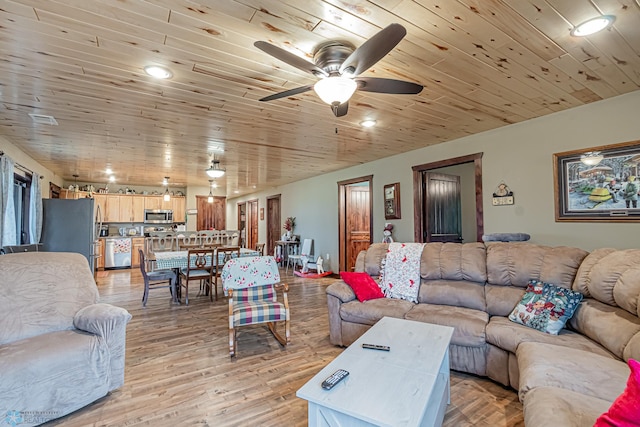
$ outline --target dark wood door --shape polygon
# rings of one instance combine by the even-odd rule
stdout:
[[[370,191],[368,185],[350,185],[346,187],[346,215],[345,219],[346,239],[346,262],[345,271],[352,271],[355,266],[356,258],[360,251],[365,250],[370,246],[371,242],[370,217]]]
[[[460,187],[460,176],[426,172],[424,181],[426,186],[425,191],[425,202],[424,206],[426,223],[424,227],[426,231],[426,242],[462,242],[462,221]]]
[[[237,204],[237,219],[238,229],[240,232],[240,247],[247,247],[246,242],[247,241],[246,234],[246,203],[242,202]]]
[[[197,230],[209,230],[211,229],[222,230],[226,229],[226,197],[214,196],[213,204],[208,202],[208,196],[202,196],[196,195],[197,217]]]
[[[246,216],[246,248],[255,248],[258,241],[258,199],[247,201]]]
[[[281,201],[280,195],[267,197],[266,201],[267,205],[266,209],[267,209],[266,223],[267,231],[266,254],[273,255],[275,248],[275,241],[279,240],[281,235],[281,209],[280,205]]]

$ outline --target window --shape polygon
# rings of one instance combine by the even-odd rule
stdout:
[[[29,244],[29,215],[31,180],[31,175],[23,176],[14,173],[14,201],[16,225],[17,244]]]

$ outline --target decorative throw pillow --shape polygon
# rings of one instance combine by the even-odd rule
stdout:
[[[535,280],[530,280],[527,286],[526,291],[520,302],[516,306],[508,317],[512,321],[556,336],[575,311],[582,299],[582,294],[562,287]]]
[[[371,276],[365,272],[340,272],[340,275],[343,281],[352,288],[358,300],[362,302],[373,299],[381,298],[385,297],[377,284]]]
[[[631,371],[626,387],[622,394],[614,401],[609,410],[600,416],[595,422],[594,427],[640,427],[640,362],[629,358],[628,364]]]

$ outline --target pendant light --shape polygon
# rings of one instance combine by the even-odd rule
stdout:
[[[207,175],[212,178],[218,178],[222,177],[225,173],[225,169],[220,168],[220,161],[215,159],[214,158],[211,162],[211,166],[207,169],[206,170]]]
[[[171,199],[171,197],[168,189],[169,177],[165,177],[163,182],[166,186],[166,189],[164,194],[163,199],[165,202],[169,202]]]
[[[210,191],[207,200],[208,203],[213,203],[214,198],[213,197],[212,190],[213,184],[213,180],[209,180],[210,187]]]

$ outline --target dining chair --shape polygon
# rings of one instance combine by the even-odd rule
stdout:
[[[219,246],[216,250],[216,262],[214,274],[214,286],[217,292],[218,279],[221,275],[222,269],[225,264],[230,260],[234,258],[238,258],[240,255],[240,246]]]
[[[172,300],[174,303],[178,303],[176,286],[177,276],[173,270],[160,270],[149,272],[147,272],[146,261],[145,255],[143,250],[139,249],[138,248],[140,260],[140,268],[144,282],[144,290],[142,300],[143,307],[146,307],[149,291],[152,289],[169,288],[172,296]]]
[[[201,237],[196,234],[187,234],[189,235],[184,235],[177,238],[177,242],[178,250],[186,250],[194,248],[199,248],[202,242]]]
[[[237,327],[266,323],[269,330],[283,347],[290,343],[290,313],[287,293],[288,285],[280,282],[279,268],[273,256],[258,256],[256,257],[242,257],[232,259],[225,264],[222,270],[223,291],[228,295],[229,309],[229,346],[230,356],[234,357],[237,352]],[[276,322],[284,323],[284,337],[276,331]],[[280,303],[277,298],[277,291],[282,291],[283,297]]]
[[[170,251],[174,250],[174,243],[175,235],[171,234],[162,235],[152,236],[148,238],[148,251],[153,252],[166,251]]]
[[[289,273],[288,272],[289,265],[293,262],[292,271],[295,271],[295,269],[298,264],[302,265],[302,257],[305,256],[309,258],[313,258],[312,251],[313,239],[303,239],[302,247],[299,254],[294,254],[288,255],[286,264],[285,273]]]
[[[262,256],[264,255],[265,243],[257,243],[255,249],[256,251],[260,253],[261,257]]]
[[[215,299],[218,300],[217,287],[212,287],[213,281],[213,267],[215,256],[215,249],[191,249],[187,251],[187,267],[180,268],[180,274],[182,278],[180,286],[184,288],[185,296],[185,304],[189,305],[188,289],[190,281],[199,281],[201,286],[204,285],[205,293],[209,294],[211,301],[213,301],[213,296],[215,291]]]

